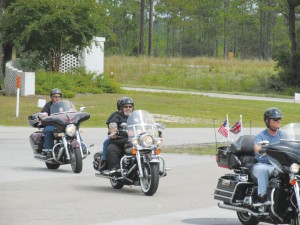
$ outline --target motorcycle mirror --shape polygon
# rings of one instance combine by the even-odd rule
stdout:
[[[266,140],[258,142],[259,145],[264,146],[268,146],[266,145],[270,144],[270,142]]]
[[[80,107],[80,112],[82,112],[86,111],[86,107]]]
[[[44,99],[38,99],[37,106],[37,107],[42,108],[45,106],[46,102],[46,100]]]
[[[156,123],[155,125],[157,126],[158,130],[162,130],[165,129],[165,125],[164,124]]]

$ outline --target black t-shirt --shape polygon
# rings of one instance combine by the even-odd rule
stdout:
[[[108,118],[106,122],[107,127],[109,124],[110,122],[111,124],[111,119],[120,111],[116,111],[112,113]]]
[[[122,123],[127,123],[128,116],[127,118],[123,113],[119,112],[115,112],[117,113],[111,118],[109,122],[111,123],[115,123],[117,124],[118,132],[119,130],[118,138],[123,138],[128,137],[127,132],[123,131],[123,128],[121,126]]]

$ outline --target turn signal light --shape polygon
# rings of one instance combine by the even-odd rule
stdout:
[[[297,179],[292,179],[291,181],[290,179],[290,183],[292,186],[296,185],[297,181]]]
[[[156,149],[156,153],[158,156],[161,152],[161,150],[160,149]]]
[[[136,149],[132,149],[131,153],[134,155],[136,155],[137,151]]]

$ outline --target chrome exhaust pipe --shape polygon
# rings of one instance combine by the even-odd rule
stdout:
[[[257,213],[249,209],[237,206],[229,205],[225,204],[221,202],[219,202],[218,205],[220,208],[232,210],[239,212],[246,212],[252,214],[252,215],[257,217],[258,216],[269,216],[269,213],[267,212],[261,213]]]

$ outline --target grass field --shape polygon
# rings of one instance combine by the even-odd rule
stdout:
[[[257,101],[251,100],[245,100],[225,99],[202,96],[179,94],[151,93],[133,92],[127,92],[122,94],[80,94],[70,100],[75,103],[77,108],[84,106],[91,115],[91,119],[82,124],[82,126],[89,127],[105,127],[105,122],[109,114],[116,110],[116,102],[118,98],[125,95],[133,98],[135,102],[135,109],[143,109],[155,114],[156,121],[163,123],[169,128],[176,127],[191,127],[195,128],[206,127],[213,127],[215,122],[217,127],[222,124],[227,113],[232,125],[239,119],[241,114],[243,117],[243,127],[263,127],[263,113],[266,108],[275,106],[281,109],[284,115],[283,124],[300,121],[300,105],[291,103]],[[28,126],[27,116],[41,110],[36,106],[38,98],[43,98],[49,100],[49,96],[34,96],[20,97],[20,104],[19,117],[16,119],[16,97],[12,96],[0,96],[0,100],[2,108],[0,111],[0,125],[11,126]]]

